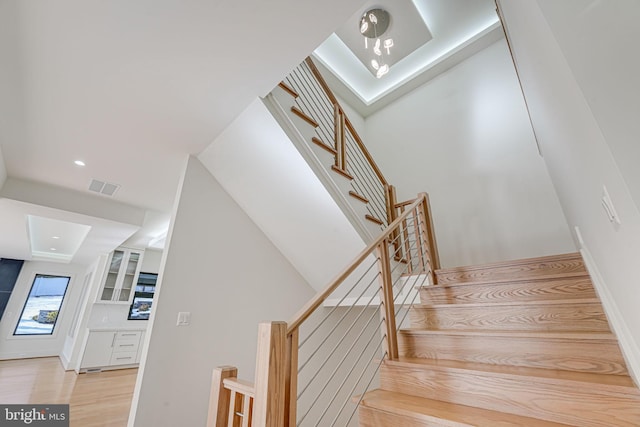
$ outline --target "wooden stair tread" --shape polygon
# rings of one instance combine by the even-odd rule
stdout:
[[[369,201],[367,198],[352,190],[350,190],[348,194],[352,197],[366,204],[370,202]]]
[[[419,327],[427,329],[487,329],[510,330],[543,330],[605,332],[609,332],[610,328],[605,314],[600,303],[596,300],[590,300],[586,302],[547,300],[549,301],[525,301],[520,303],[502,302],[491,302],[483,304],[445,304],[437,306],[427,306],[419,305],[412,307],[410,314],[411,323],[412,327]]]
[[[596,291],[589,276],[585,274],[580,276],[556,278],[549,278],[538,280],[527,280],[477,283],[463,283],[423,286],[419,287],[421,301],[432,305],[447,304],[487,303],[505,301],[536,301],[564,299],[573,301],[591,298],[597,299]]]
[[[451,365],[441,361],[424,366],[414,363],[387,361],[380,366],[380,388],[421,397],[535,418],[582,427],[636,427],[640,425],[640,392],[630,384],[630,378],[599,377],[596,382],[592,374],[580,374],[576,377],[549,377],[548,370],[527,368],[523,370],[511,371],[501,366],[488,365],[483,369],[475,364],[471,370],[465,364]]]
[[[485,336],[509,338],[532,338],[584,340],[600,340],[613,341],[617,342],[616,336],[610,332],[595,332],[573,331],[528,331],[506,330],[485,330],[479,329],[457,330],[429,330],[421,328],[402,328],[399,333],[419,335],[448,335],[471,336],[476,336],[480,337]]]
[[[293,106],[292,108],[291,106],[291,111],[296,115],[302,119],[315,128],[319,126],[317,122],[312,118],[302,111],[302,110],[295,106]]]
[[[372,216],[373,215],[366,214],[365,217],[368,220],[379,225],[383,225],[384,223],[383,221],[379,219]]]
[[[470,270],[487,269],[513,266],[548,262],[576,260],[582,261],[581,255],[578,251],[574,253],[571,253],[545,256],[539,257],[510,260],[487,263],[474,265],[470,265],[438,269],[436,272],[453,272],[459,270]]]
[[[577,278],[590,278],[589,274],[586,272],[570,272],[568,273],[556,273],[545,275],[540,275],[528,278],[499,278],[484,280],[469,281],[461,282],[445,283],[428,286],[424,288],[442,288],[459,287],[496,284],[512,284],[544,281]],[[436,270],[436,273],[444,270]]]
[[[298,93],[286,83],[285,82],[281,82],[277,85],[281,88],[286,92],[290,94],[292,97],[297,98],[299,97]]]
[[[334,156],[337,155],[337,151],[332,147],[328,145],[324,142],[318,138],[314,136],[313,138],[312,136],[312,142],[321,148],[330,153],[334,155]]]
[[[492,307],[526,306],[542,306],[565,305],[569,304],[574,305],[578,305],[582,304],[589,305],[594,304],[600,306],[601,304],[597,298],[589,298],[587,299],[566,299],[544,300],[522,301],[494,302],[470,303],[438,304],[417,304],[413,306],[417,308],[435,309],[452,308],[487,308],[488,310]]]
[[[402,357],[397,360],[388,360],[384,363],[398,366],[417,367],[433,370],[462,371],[473,371],[480,375],[486,376],[511,377],[515,376],[526,377],[526,381],[533,382],[533,381],[550,383],[565,382],[587,383],[594,384],[627,394],[631,394],[640,397],[640,391],[635,386],[632,379],[628,376],[575,372],[560,370],[507,366],[449,360],[440,360]]]
[[[346,178],[350,180],[352,180],[354,179],[352,175],[351,175],[346,171],[334,165],[332,165],[331,168],[333,171]]]
[[[523,426],[534,427],[561,427],[566,425],[542,420],[478,408],[445,402],[377,389],[365,394],[361,402],[362,406],[421,421],[439,423],[446,420],[447,424],[440,425],[490,427],[519,427]],[[394,427],[404,427],[405,424],[393,423]],[[386,424],[377,424],[381,427]],[[423,424],[429,426],[435,424]],[[418,424],[406,424],[410,425],[420,425]]]
[[[455,283],[473,281],[482,281],[498,279],[508,279],[527,278],[551,274],[574,273],[578,272],[585,273],[586,268],[579,253],[559,255],[497,262],[487,264],[440,269],[436,271],[437,283]]]

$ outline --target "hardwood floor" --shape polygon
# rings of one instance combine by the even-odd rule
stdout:
[[[78,375],[73,371],[65,371],[57,357],[0,361],[0,402],[7,404],[25,404],[29,403],[50,404],[70,404],[70,426],[75,427],[125,427],[127,423],[132,397],[137,375],[137,369],[126,369]]]

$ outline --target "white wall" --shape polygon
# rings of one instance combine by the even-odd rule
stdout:
[[[608,105],[609,112],[603,114],[600,107],[592,108],[588,100],[591,94],[599,92],[600,84],[612,86],[617,94],[627,91],[637,99],[640,88],[636,75],[628,75],[624,69],[629,60],[607,63],[607,67],[598,67],[600,75],[597,83],[583,77],[578,80],[571,67],[581,67],[579,51],[590,49],[589,40],[598,40],[595,52],[601,53],[606,49],[617,50],[628,42],[620,34],[637,32],[637,20],[628,20],[629,16],[637,16],[640,6],[637,2],[625,1],[600,3],[566,2],[565,7],[573,6],[569,15],[561,7],[556,9],[548,2],[518,2],[500,1],[535,128],[552,178],[570,226],[579,228],[584,241],[583,251],[608,316],[617,334],[629,366],[635,374],[636,379],[640,378],[640,295],[638,291],[637,264],[640,257],[640,214],[625,179],[633,176],[623,172],[616,161],[620,145],[611,142],[618,131],[631,132],[629,136],[637,142],[640,133],[626,126],[628,122],[609,121],[612,114],[629,114],[626,103]],[[621,221],[620,226],[609,222],[601,205],[603,184],[607,187]],[[597,13],[598,26],[586,28],[577,22],[592,20],[591,13]],[[565,31],[577,31],[572,42],[566,42]],[[631,55],[637,50],[634,45],[633,50],[620,52]],[[629,146],[625,154],[630,155],[635,149]],[[568,30],[561,30],[560,25],[568,25]],[[606,123],[606,132],[600,123]],[[561,47],[557,40],[564,40]],[[603,84],[599,80],[611,80]]]
[[[348,219],[261,100],[256,99],[198,158],[224,189],[306,280],[311,286],[318,290],[322,289],[366,246]]]
[[[399,200],[405,200],[425,191],[430,194],[438,246],[442,265],[447,267],[569,252],[576,250],[544,163],[538,152],[517,80],[505,41],[501,40],[366,119],[366,143],[389,182],[396,186]]]
[[[638,140],[640,133],[640,85],[637,80],[640,75],[640,56],[637,52],[640,38],[640,2],[633,0],[619,0],[611,2],[596,2],[588,3],[583,0],[542,0],[538,3],[560,49],[593,115],[636,204],[640,208],[640,168],[637,163],[640,158],[640,144]]]
[[[39,262],[25,261],[9,301],[4,315],[0,324],[0,359],[8,359],[53,356],[58,356],[62,351],[67,333],[74,314],[74,310],[80,296],[85,267],[72,264],[64,264],[45,262]],[[71,277],[54,331],[53,335],[33,336],[12,336],[30,290],[36,274],[49,274]]]
[[[150,321],[152,326],[147,349],[139,372],[129,425],[139,427],[163,425],[204,426],[206,421],[212,368],[221,365],[234,365],[239,368],[241,377],[252,380],[254,372],[257,326],[262,320],[288,320],[314,293],[302,277],[223,189],[196,158],[190,158],[184,176],[165,251],[156,305]],[[191,311],[191,326],[176,327],[178,311]]]
[[[153,249],[146,249],[143,258],[140,272],[153,273],[159,274],[160,268],[162,256],[162,251]]]
[[[7,173],[3,155],[1,149],[0,150],[0,188],[1,190],[7,178]]]

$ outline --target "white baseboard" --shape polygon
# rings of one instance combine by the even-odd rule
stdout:
[[[62,353],[58,356],[65,371],[73,370],[73,368],[69,368],[70,361],[67,358],[63,353]]]
[[[582,243],[581,253],[597,293],[602,303],[610,325],[618,340],[621,350],[626,362],[629,373],[637,386],[640,386],[640,348],[632,335],[602,277],[592,256],[587,248]]]

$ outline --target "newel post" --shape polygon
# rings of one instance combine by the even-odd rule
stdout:
[[[258,337],[258,343],[255,378],[255,393],[252,423],[252,427],[280,427],[284,426],[286,386],[285,378],[286,368],[286,338],[287,326],[286,322],[264,322],[259,324]]]
[[[381,315],[384,319],[382,332],[386,337],[386,349],[389,360],[396,360],[398,357],[398,349],[394,301],[390,259],[389,254],[389,243],[388,239],[384,239],[377,247],[377,251],[380,265],[381,297]]]
[[[207,427],[226,427],[227,425],[231,399],[231,391],[224,387],[224,380],[228,378],[237,378],[237,368],[232,366],[222,366],[214,369],[212,376],[212,382],[209,406],[209,410],[207,420]]]

